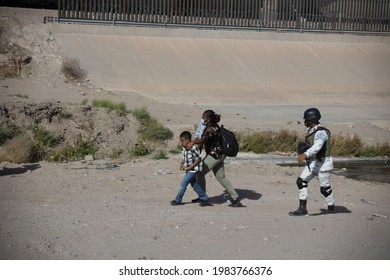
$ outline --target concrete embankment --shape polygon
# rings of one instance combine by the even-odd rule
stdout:
[[[324,104],[356,103],[361,104],[390,102],[390,37],[362,36],[343,34],[309,34],[244,31],[198,30],[128,27],[77,25],[55,23],[50,26],[65,56],[80,58],[81,66],[88,71],[88,78],[97,86],[110,90],[134,92],[163,101],[174,103],[219,103],[221,99],[225,103],[270,104],[308,104],[315,99],[321,99]]]

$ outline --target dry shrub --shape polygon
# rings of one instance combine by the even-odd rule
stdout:
[[[27,67],[25,66],[30,63],[32,59],[31,57],[23,54],[13,54],[12,58],[8,59],[8,61],[0,64],[0,78],[14,78],[22,76],[22,72],[28,72],[30,67],[25,68]]]
[[[241,152],[252,152],[260,154],[262,153],[281,152],[291,152],[297,150],[298,140],[298,135],[294,132],[286,130],[279,131],[273,131],[251,132],[248,134],[242,134],[238,133],[237,136],[239,143]]]
[[[16,78],[18,76],[17,72],[14,67],[13,65],[3,64],[1,64],[0,67],[0,78]]]
[[[71,80],[81,80],[85,78],[85,73],[81,68],[79,59],[75,58],[65,58],[62,63],[61,71],[65,76],[67,78]]]
[[[2,154],[0,156],[0,160],[2,161],[6,161],[14,163],[24,163],[29,162],[31,158],[31,154],[33,146],[33,143],[27,136],[23,135],[18,135],[10,140],[6,143]]]
[[[385,156],[389,157],[390,155],[390,145],[387,143],[385,143],[383,144],[378,147],[379,151],[378,152],[379,156]]]
[[[350,136],[337,135],[331,138],[332,153],[334,156],[345,157],[351,157],[360,156],[364,146],[361,139],[358,137],[354,135]]]

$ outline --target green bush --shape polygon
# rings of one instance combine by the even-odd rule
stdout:
[[[130,113],[143,125],[145,125],[149,123],[151,119],[151,117],[145,106],[139,108],[135,108],[131,110],[130,109]]]
[[[282,130],[278,132],[267,131],[263,132],[255,132],[248,134],[243,134],[237,133],[237,137],[241,152],[252,152],[260,154],[263,153],[270,153],[278,151],[281,152],[296,152],[298,143],[304,139],[303,135],[299,137],[296,133],[286,130]],[[332,135],[331,140],[331,152],[333,156],[340,157],[365,157],[386,156],[390,156],[390,147],[388,143],[373,145],[364,145],[361,139],[357,136],[352,136]]]
[[[106,108],[117,111],[122,113],[126,113],[127,111],[126,104],[122,102],[118,103],[115,103],[109,100],[103,99],[105,100],[96,100],[95,98],[92,102],[92,106],[95,107],[101,107]]]
[[[81,103],[81,105],[85,106],[86,105],[87,105],[89,101],[88,98],[84,98]]]
[[[34,126],[36,127],[33,127],[33,137],[34,141],[42,143],[45,146],[52,147],[56,145],[58,141],[58,137],[52,132],[48,130],[43,127],[38,126]]]
[[[111,158],[118,159],[123,153],[123,149],[120,149],[114,148],[112,152]]]
[[[73,145],[69,144],[68,144],[60,150],[56,150],[51,153],[50,158],[55,161],[60,162],[66,160],[75,160],[84,158],[86,155],[90,155],[94,156],[95,155],[98,148],[95,142],[92,138],[85,139],[79,134],[74,144]]]
[[[39,161],[45,158],[50,149],[51,148],[55,146],[58,142],[59,140],[57,136],[55,134],[48,130],[44,128],[39,126],[35,126],[32,131],[33,133],[33,144],[32,153],[31,157],[33,161]]]
[[[142,138],[142,139],[146,140],[157,141],[163,141],[167,140],[172,139],[173,135],[173,132],[167,128],[164,127],[160,124],[156,122],[152,122],[148,125],[142,126],[141,127],[138,131],[138,132]]]
[[[151,141],[163,141],[168,140],[173,138],[173,132],[159,123],[156,119],[151,117],[146,107],[141,107],[130,110],[130,113],[140,122],[141,126],[138,131],[141,138],[146,141],[150,140]]]
[[[375,156],[389,157],[390,155],[390,147],[388,143],[383,143],[385,144],[379,145],[380,144],[370,146],[366,146],[363,148],[362,149],[359,155],[359,156],[368,157],[377,157]]]
[[[267,153],[279,151],[280,152],[289,152],[296,151],[299,140],[298,141],[298,136],[296,133],[285,130],[282,130],[278,132],[269,131],[261,132],[256,132],[246,135],[240,135],[238,138],[240,149],[240,151],[246,152],[263,153]]]
[[[166,152],[163,150],[159,150],[154,154],[153,159],[156,160],[167,159]]]
[[[62,119],[70,119],[72,117],[72,113],[64,111],[61,111],[58,115],[59,118]]]
[[[130,155],[135,156],[144,156],[148,154],[149,154],[149,150],[145,144],[140,140],[138,140],[134,147],[129,150]]]
[[[20,133],[18,129],[14,126],[11,125],[11,127],[3,126],[1,123],[0,125],[0,145],[2,145],[10,139],[14,137]]]

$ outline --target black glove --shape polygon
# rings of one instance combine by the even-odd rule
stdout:
[[[310,147],[311,146],[309,146],[304,142],[299,142],[298,145],[298,154],[302,154],[307,151]]]

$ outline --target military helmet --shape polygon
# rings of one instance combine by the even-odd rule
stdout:
[[[302,118],[306,120],[306,119],[315,121],[319,121],[321,117],[320,111],[316,108],[308,108],[304,113],[304,117]]]
[[[308,108],[304,113],[303,119],[305,120],[305,126],[307,127],[311,126],[312,123],[319,123],[320,118],[321,120],[321,115],[319,110],[316,108]]]

